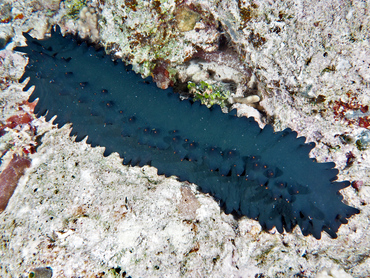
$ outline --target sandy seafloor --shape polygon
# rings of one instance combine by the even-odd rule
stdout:
[[[369,229],[370,211],[368,127],[369,84],[370,80],[369,3],[365,1],[221,1],[92,1],[26,0],[22,1],[0,0],[0,38],[9,43],[0,52],[0,119],[2,126],[7,125],[0,139],[1,162],[0,171],[4,171],[15,154],[23,156],[33,162],[19,181],[18,185],[5,211],[0,214],[0,277],[27,277],[31,273],[41,277],[70,277],[353,277],[370,277],[370,240]],[[244,217],[238,220],[224,213],[212,197],[197,191],[196,185],[178,182],[175,177],[167,178],[157,175],[155,168],[146,166],[141,168],[124,166],[116,152],[105,158],[101,147],[92,148],[83,141],[76,143],[69,135],[70,125],[59,128],[41,118],[32,117],[32,105],[25,104],[31,91],[23,92],[24,83],[18,83],[27,62],[26,57],[12,51],[13,46],[24,43],[22,32],[31,31],[31,35],[41,39],[53,24],[60,24],[63,31],[74,32],[107,46],[118,56],[124,57],[144,76],[149,75],[156,57],[166,56],[173,72],[182,80],[218,82],[232,77],[236,89],[233,93],[240,96],[258,95],[261,100],[254,108],[243,104],[235,104],[241,114],[255,116],[262,123],[270,122],[277,131],[289,127],[317,145],[311,153],[319,162],[334,161],[339,169],[339,179],[351,181],[353,185],[341,191],[345,202],[362,210],[339,229],[337,240],[324,233],[320,240],[302,234],[298,227],[291,233],[279,234],[275,229],[263,232],[258,222]],[[209,54],[217,51],[221,32],[227,40],[221,51],[204,62],[188,62],[197,48]],[[33,120],[13,126],[6,122],[11,116],[30,114]],[[252,80],[248,83],[241,65],[251,70]],[[227,48],[233,49],[233,59],[225,61]],[[211,77],[204,68],[216,71]],[[155,48],[159,40],[166,44]],[[83,5],[90,8],[81,13]]]

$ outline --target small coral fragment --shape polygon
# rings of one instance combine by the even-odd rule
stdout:
[[[94,8],[83,7],[80,11],[79,14],[78,25],[79,35],[83,38],[88,38],[92,41],[97,41],[99,38],[99,33],[97,25],[98,20],[96,12]]]
[[[252,96],[242,97],[235,97],[232,99],[236,102],[244,104],[251,104],[259,102],[261,100],[259,96],[255,95],[250,95]]]

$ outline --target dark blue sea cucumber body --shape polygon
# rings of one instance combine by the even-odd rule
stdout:
[[[182,181],[187,181],[197,184],[203,192],[210,193],[221,202],[227,213],[234,212],[258,220],[265,229],[276,227],[279,232],[288,231],[299,225],[304,235],[311,234],[317,238],[321,238],[321,232],[325,231],[334,238],[340,225],[347,222],[347,218],[360,211],[341,202],[342,198],[338,191],[348,186],[349,182],[335,182],[337,173],[334,163],[315,163],[308,155],[314,144],[305,144],[305,139],[290,130],[275,133],[270,125],[261,130],[252,118],[237,118],[234,114],[223,114],[218,106],[210,109],[196,102],[182,101],[170,90],[162,90],[142,79],[120,62],[112,62],[111,58],[83,43],[79,45],[73,37],[63,37],[58,30],[45,40],[37,40],[24,33],[28,46],[16,49],[27,54],[29,61],[23,78],[30,77],[27,88],[36,85],[29,101],[39,100],[34,112],[39,116],[46,115],[47,121],[57,114],[55,122],[61,126],[70,121],[73,125],[72,135],[76,135],[76,141],[88,136],[87,142],[94,146],[98,145],[106,147],[105,156],[117,151],[124,160],[124,164],[137,165],[152,165],[158,169],[158,174],[175,175]]]

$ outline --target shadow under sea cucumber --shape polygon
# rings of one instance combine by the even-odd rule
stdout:
[[[238,118],[235,111],[224,115],[219,107],[208,108],[198,102],[179,99],[171,89],[161,90],[151,82],[147,82],[119,61],[113,62],[111,57],[83,43],[78,43],[73,36],[62,37],[58,26],[48,39],[38,40],[25,33],[27,46],[14,49],[27,54],[29,61],[22,79],[31,78],[24,90],[36,85],[29,102],[39,99],[34,112],[39,116],[45,115],[48,122],[56,114],[55,123],[61,126],[67,123],[73,123],[72,135],[76,135],[76,142],[88,136],[87,143],[105,147],[104,156],[117,151],[126,165],[150,165],[158,168],[158,174],[169,176],[176,175],[180,181],[187,181],[197,184],[202,191],[210,194],[220,201],[226,213],[234,213],[258,220],[265,230],[275,227],[281,233],[285,230],[289,233],[297,224],[305,235],[311,234],[319,240],[323,230],[334,239],[340,226],[360,210],[344,204],[339,190],[349,186],[349,181],[336,182],[338,171],[333,163],[317,163],[308,156],[314,144],[305,144],[305,137],[297,138],[297,133],[289,129],[275,133],[270,125],[261,130],[253,118]]]

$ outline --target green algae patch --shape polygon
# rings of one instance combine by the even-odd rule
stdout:
[[[213,86],[203,81],[202,81],[198,84],[196,84],[192,82],[188,82],[188,88],[190,93],[194,94],[194,100],[198,100],[209,108],[216,104],[222,107],[222,108],[225,107],[230,96],[230,92],[228,91],[224,91],[221,87],[213,85]]]
[[[86,0],[68,0],[64,1],[66,9],[67,9],[67,17],[75,19],[77,18],[81,9],[86,6]]]

